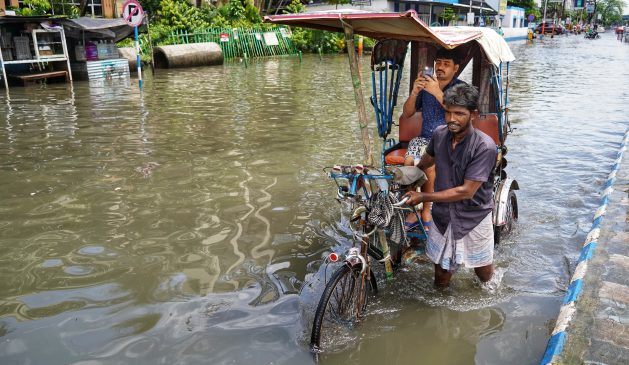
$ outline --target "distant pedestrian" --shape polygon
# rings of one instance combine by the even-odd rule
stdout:
[[[617,40],[618,40],[622,41],[624,30],[622,26],[620,26],[615,29],[615,32],[617,36]]]

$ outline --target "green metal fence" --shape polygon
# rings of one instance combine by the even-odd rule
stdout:
[[[289,28],[285,27],[273,27],[272,29],[252,28],[212,28],[193,32],[181,31],[173,32],[169,43],[174,44],[182,44],[212,42],[219,44],[223,52],[223,56],[225,60],[241,57],[265,57],[285,55],[297,55],[298,53],[291,40],[291,33]]]

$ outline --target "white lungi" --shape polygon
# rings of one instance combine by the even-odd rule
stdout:
[[[426,253],[432,262],[439,265],[445,270],[452,272],[456,271],[460,265],[472,268],[481,267],[489,265],[493,262],[494,242],[492,216],[491,211],[475,228],[462,238],[457,240],[453,238],[450,224],[442,235],[434,224],[431,227],[428,234],[428,241],[426,249]]]

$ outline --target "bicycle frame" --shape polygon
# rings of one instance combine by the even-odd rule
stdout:
[[[348,200],[357,205],[352,212],[351,221],[359,221],[359,226],[364,229],[357,231],[352,228],[354,238],[361,241],[359,251],[354,244],[343,256],[343,261],[351,266],[362,265],[361,272],[365,272],[365,268],[370,266],[370,257],[384,263],[387,280],[393,277],[393,270],[389,244],[384,230],[375,227],[371,228],[367,220],[368,211],[366,205],[375,193],[381,191],[399,193],[398,188],[392,183],[396,177],[392,174],[371,174],[361,165],[353,166],[340,166],[336,165],[330,173],[324,169],[330,178],[334,179],[337,186],[337,200]],[[406,232],[407,237],[426,239],[426,233],[421,223],[419,226],[420,232]],[[370,243],[370,239],[377,235],[379,247]],[[395,207],[399,209],[406,209],[412,211],[419,218],[418,214],[414,207],[407,208]],[[393,185],[393,189],[389,188]]]

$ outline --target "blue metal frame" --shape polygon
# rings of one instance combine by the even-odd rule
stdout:
[[[389,181],[394,179],[394,175],[388,174],[374,175],[359,173],[335,173],[331,172],[327,175],[334,180],[340,192],[342,189],[338,179],[343,179],[348,181],[348,187],[347,196],[355,196],[359,194],[361,190],[358,189],[358,179],[369,180],[382,180]],[[408,231],[406,236],[426,240],[427,238],[427,233],[421,223],[415,229],[420,231]],[[363,186],[362,190],[368,200],[371,196],[368,191]],[[422,221],[417,212],[413,206],[411,211],[416,215],[418,220]]]
[[[374,109],[379,136],[384,139],[389,135],[393,121],[393,112],[396,105],[399,87],[402,76],[403,65],[396,64],[391,61],[386,61],[376,66],[372,72],[372,95],[370,99]],[[378,78],[375,77],[378,72]]]

